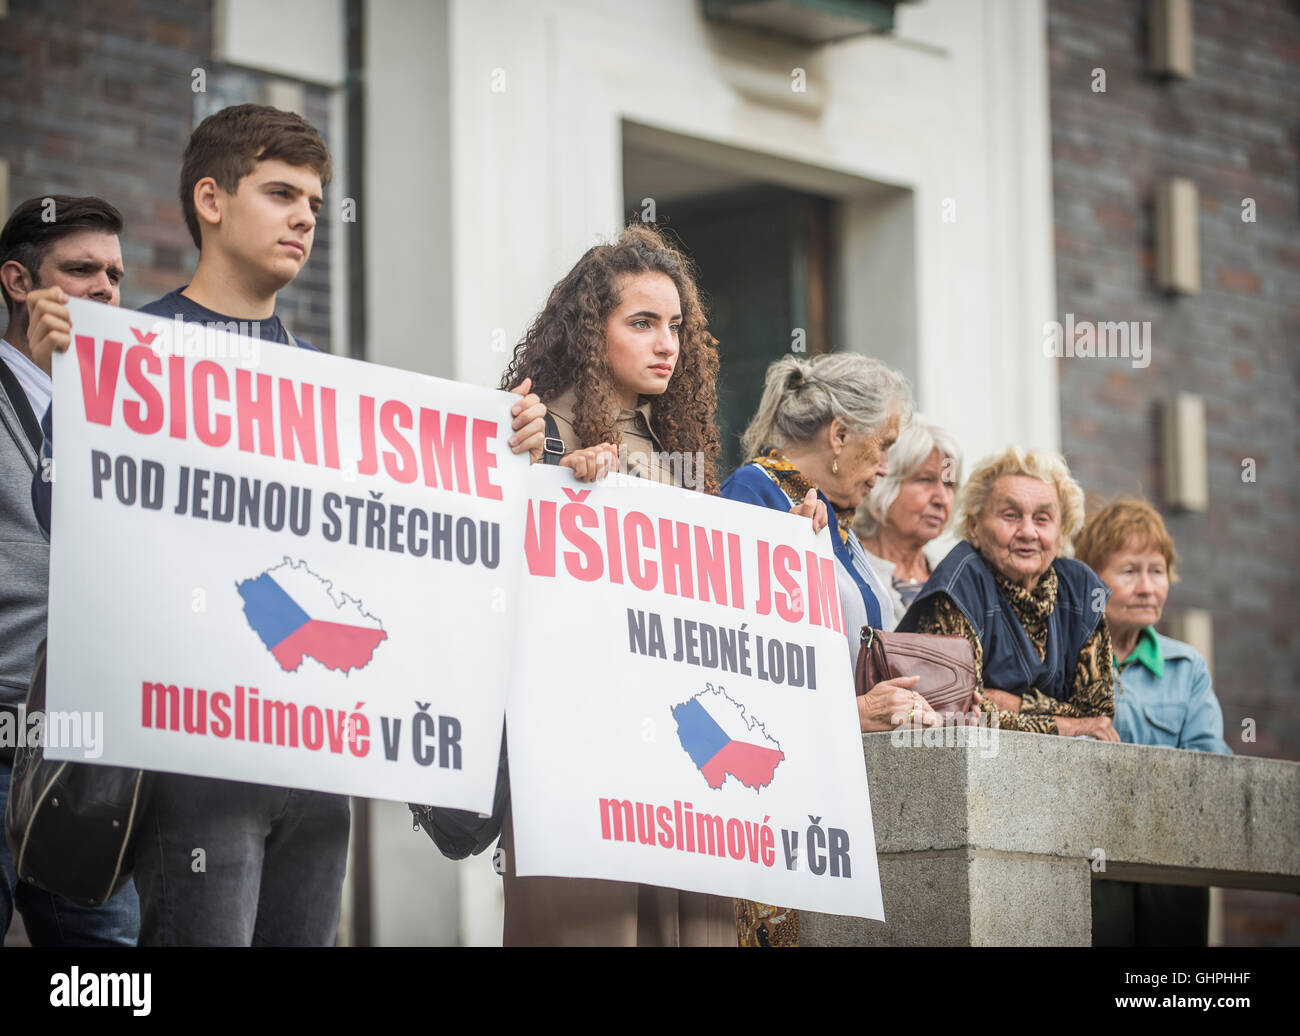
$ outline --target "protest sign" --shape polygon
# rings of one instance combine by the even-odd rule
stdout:
[[[622,476],[584,487],[563,470],[530,470],[516,671],[506,706],[517,873],[633,881],[847,915],[883,918],[863,752],[828,530],[814,537],[809,519]]]
[[[520,551],[527,458],[508,449],[514,396],[73,299],[74,342],[54,365],[54,448],[47,706],[76,737],[47,737],[49,756],[485,811],[492,808]]]

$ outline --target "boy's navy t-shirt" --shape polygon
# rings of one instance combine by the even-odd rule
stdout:
[[[186,285],[140,308],[139,312],[170,319],[179,318],[188,323],[220,324],[223,331],[230,324],[244,324],[251,333],[255,324],[259,339],[282,344],[295,343],[302,348],[319,351],[314,345],[296,336],[290,337],[277,314],[263,321],[244,321],[223,315],[198,304],[181,293]],[[34,511],[39,524],[48,536],[52,501],[52,483],[41,476],[49,465],[43,463],[33,476],[31,497]],[[41,421],[43,435],[42,458],[52,458],[52,402]]]
[[[295,344],[313,351],[319,351],[315,346],[297,336],[290,338],[277,314],[266,320],[256,321],[242,320],[218,313],[200,305],[182,294],[182,287],[140,308],[140,312],[164,318],[178,318],[190,323],[219,324],[223,330],[229,323],[245,325],[251,333],[255,328],[260,339],[283,344]]]

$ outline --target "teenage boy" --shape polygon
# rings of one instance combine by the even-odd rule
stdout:
[[[0,540],[5,543],[0,555],[0,712],[6,713],[4,730],[15,732],[25,726],[22,713],[37,647],[46,634],[49,547],[32,512],[29,483],[40,470],[41,436],[38,423],[51,401],[51,378],[30,356],[28,299],[43,288],[118,306],[120,284],[124,275],[119,238],[123,224],[119,211],[100,198],[55,195],[29,199],[17,206],[0,232],[0,282],[9,321],[0,345]],[[15,908],[22,916],[28,937],[34,946],[76,946],[135,945],[139,927],[139,900],[130,882],[101,907],[84,907],[32,885],[20,883],[5,839],[0,836],[0,941],[8,930]],[[16,742],[0,738],[0,813],[4,812],[10,787]]]
[[[336,934],[351,822],[346,796],[159,772],[154,776],[152,801],[135,846],[135,880],[141,900],[141,945],[333,945]],[[187,227],[201,254],[191,283],[142,308],[144,313],[226,328],[231,322],[255,324],[259,338],[286,346],[314,347],[288,335],[275,312],[276,294],[292,281],[309,257],[331,167],[329,152],[317,131],[300,116],[264,106],[243,105],[226,108],[204,120],[193,132],[183,158],[180,195]],[[513,406],[514,450],[541,455],[545,409],[524,383],[515,391],[524,398]],[[49,348],[67,348],[68,330],[61,329],[33,353],[48,364]],[[195,850],[203,849],[204,868],[194,868]],[[48,441],[52,423],[48,417],[43,426]],[[36,498],[38,516],[48,506]],[[34,498],[42,491],[34,480]]]

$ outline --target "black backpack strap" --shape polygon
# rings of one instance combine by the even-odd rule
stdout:
[[[40,415],[36,415],[32,409],[27,396],[17,378],[10,369],[7,362],[0,358],[0,383],[14,410],[24,433],[35,451],[39,456],[43,438],[39,424]],[[550,425],[547,432],[550,434]]]
[[[544,442],[542,461],[544,464],[557,465],[565,453],[564,443],[559,434],[558,426],[555,421],[554,416],[548,411],[545,417],[546,435]]]

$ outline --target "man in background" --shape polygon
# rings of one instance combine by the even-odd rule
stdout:
[[[0,710],[11,714],[0,729],[17,732],[25,725],[22,713],[37,647],[46,634],[49,546],[33,514],[30,491],[33,476],[40,471],[41,434],[39,423],[51,401],[51,378],[32,358],[31,339],[56,331],[62,319],[56,311],[59,298],[78,297],[118,306],[124,272],[118,236],[124,223],[118,210],[100,198],[56,195],[26,200],[14,210],[0,234],[0,284],[9,320],[0,347],[0,538],[5,544],[0,556]],[[135,945],[139,927],[139,901],[131,882],[101,907],[84,907],[29,884],[20,884],[8,846],[0,837],[0,940],[8,930],[15,908],[20,912],[30,941],[37,946]],[[16,743],[0,744],[0,813],[7,803]]]

